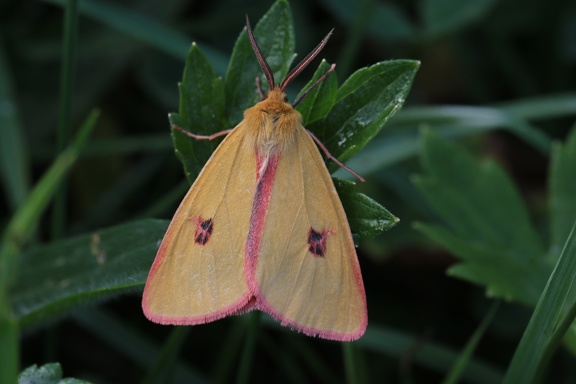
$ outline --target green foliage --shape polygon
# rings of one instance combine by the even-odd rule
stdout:
[[[363,68],[357,71],[348,78],[337,91],[335,101],[330,113],[323,120],[317,121],[309,126],[312,131],[317,133],[318,138],[323,141],[332,154],[344,162],[365,147],[370,140],[376,136],[388,119],[396,113],[404,103],[419,65],[417,61],[403,60],[394,60],[375,64],[367,68]]]
[[[209,134],[226,129],[226,121],[223,117],[225,105],[223,80],[216,76],[205,56],[200,51],[197,45],[193,44],[187,58],[182,81],[179,85],[180,93],[180,112],[170,114],[170,123],[199,134]],[[192,183],[216,146],[215,142],[205,141],[197,145],[183,133],[176,130],[171,130],[177,155],[183,163],[187,177]]]
[[[302,122],[304,126],[308,126],[317,121],[325,118],[327,114],[331,111],[335,103],[337,94],[338,84],[336,76],[328,76],[314,89],[308,93],[308,94],[297,107],[302,116]],[[330,64],[323,60],[312,78],[299,94],[296,99],[301,97],[304,92],[316,83],[319,78],[325,74],[330,69]]]
[[[417,185],[444,225],[420,224],[419,229],[463,259],[464,263],[451,267],[448,273],[486,286],[489,296],[518,300],[533,307],[539,298],[552,267],[544,258],[545,249],[540,237],[530,222],[527,210],[513,184],[498,164],[489,160],[479,164],[465,151],[426,130],[423,141],[422,162],[427,174],[415,180]]]
[[[521,382],[534,382],[545,373],[545,369],[556,349],[567,331],[572,333],[570,340],[574,340],[574,331],[572,327],[576,314],[576,287],[573,282],[576,275],[576,221],[575,221],[562,252],[551,275],[515,353],[503,382],[509,384]],[[574,350],[575,344],[569,345]]]
[[[398,223],[399,219],[394,216],[387,210],[371,198],[363,194],[354,192],[354,183],[343,180],[335,179],[335,185],[343,203],[350,225],[353,236],[356,241],[371,238],[382,232],[391,228]]]
[[[25,369],[20,375],[18,379],[18,384],[90,384],[86,381],[72,378],[62,378],[62,370],[60,364],[56,363],[50,363],[39,367],[37,365],[33,365]]]
[[[572,324],[576,316],[576,292],[572,280],[576,273],[576,236],[573,232],[576,224],[575,185],[570,175],[576,167],[576,130],[575,128],[564,146],[556,144],[550,172],[550,196],[551,242],[548,253],[538,233],[533,227],[521,198],[512,182],[499,165],[489,160],[480,163],[459,147],[442,139],[428,131],[424,132],[422,158],[425,175],[415,180],[418,187],[441,220],[442,224],[418,224],[420,230],[463,260],[448,270],[450,274],[486,287],[488,295],[521,302],[535,310],[505,378],[505,383],[533,382],[544,373],[544,368],[567,331],[568,347],[575,348]]]
[[[23,326],[29,326],[45,320],[66,310],[88,302],[125,292],[134,291],[143,285],[158,245],[167,227],[167,221],[148,219],[118,226],[32,248],[22,255],[21,265],[27,267],[22,269],[20,277],[13,288],[11,295],[14,313],[19,319]]]
[[[549,258],[554,262],[562,250],[573,226],[576,215],[576,179],[574,176],[574,170],[576,166],[576,128],[574,128],[564,144],[557,143],[553,148],[552,157],[550,168],[549,185],[550,199],[549,197],[550,220],[550,243],[548,251]]]
[[[568,238],[576,218],[576,132],[568,133],[574,122],[576,97],[573,3],[506,0],[379,2],[372,0],[270,1],[214,1],[199,5],[182,0],[148,1],[45,0],[36,2],[7,1],[0,6],[0,174],[2,245],[0,266],[0,383],[16,382],[19,369],[46,361],[60,361],[67,375],[102,382],[228,382],[233,380],[331,383],[344,379],[359,382],[457,382],[480,384],[508,382],[575,382],[576,336],[573,325],[574,236]],[[147,321],[141,313],[139,293],[168,221],[149,217],[170,218],[188,187],[220,141],[195,141],[171,128],[164,117],[169,110],[171,123],[205,135],[232,128],[242,119],[242,111],[257,102],[256,75],[266,92],[267,84],[242,29],[247,15],[251,18],[257,39],[278,81],[334,27],[333,35],[319,58],[286,90],[291,101],[336,63],[336,69],[298,105],[305,126],[323,141],[331,153],[364,177],[367,183],[352,183],[354,176],[327,160],[357,243],[369,308],[369,326],[364,338],[342,350],[340,344],[303,337],[264,316],[239,316],[196,327],[161,327]],[[88,112],[97,108],[102,111],[94,134],[76,159],[58,160],[63,143],[71,142],[71,128],[81,126]],[[26,369],[21,378],[43,370],[51,372],[51,382],[65,382],[58,365]],[[474,152],[474,157],[448,141],[456,139]],[[493,298],[503,297],[495,314]],[[47,205],[55,195],[61,207]],[[373,237],[392,226],[394,230],[380,237]]]

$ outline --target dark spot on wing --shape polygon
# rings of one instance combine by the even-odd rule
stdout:
[[[213,231],[214,222],[211,218],[207,219],[203,219],[201,216],[196,218],[191,221],[194,222],[196,226],[194,237],[195,243],[201,245],[205,245],[209,240]]]
[[[324,257],[327,251],[327,236],[333,232],[331,230],[327,230],[317,231],[310,227],[308,235],[308,248],[311,254],[316,257]]]

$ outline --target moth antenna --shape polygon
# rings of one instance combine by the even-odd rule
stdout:
[[[275,85],[272,70],[267,62],[264,58],[260,48],[253,34],[249,20],[248,16],[246,14],[246,26],[248,35],[251,45],[259,63],[259,64],[263,71],[267,79],[269,86],[270,91],[275,88]]]
[[[317,56],[324,47],[329,39],[333,32],[333,28],[314,49],[296,66],[289,72],[282,84],[280,88],[283,92],[287,86],[300,72],[304,70],[309,63]]]
[[[292,106],[295,107],[302,101],[303,101],[305,97],[325,79],[330,73],[334,71],[336,64],[332,64],[331,66],[314,84],[304,91],[304,93],[294,102]]]

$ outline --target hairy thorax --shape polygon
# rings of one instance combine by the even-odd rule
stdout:
[[[254,142],[258,153],[266,157],[279,152],[281,153],[293,145],[296,129],[301,126],[301,115],[286,101],[286,97],[284,93],[278,89],[272,89],[267,98],[244,112],[244,121],[253,131]]]

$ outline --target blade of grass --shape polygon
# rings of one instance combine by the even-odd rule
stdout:
[[[250,374],[258,332],[261,314],[259,311],[254,311],[248,316],[250,316],[244,349],[242,353],[238,374],[236,378],[236,384],[242,384],[249,383]]]
[[[0,383],[16,383],[19,367],[19,329],[17,321],[9,314],[9,308],[4,307],[7,303],[6,296],[0,299],[2,303],[2,307],[0,307],[0,360],[2,366],[0,370]]]
[[[124,155],[134,153],[153,153],[160,152],[164,153],[169,150],[174,148],[169,134],[161,133],[163,134],[140,134],[137,136],[132,136],[120,137],[112,139],[100,139],[96,138],[90,141],[82,152],[82,158],[97,157],[105,157],[117,155]],[[54,156],[54,148],[48,145],[38,146],[32,155],[33,160],[40,161],[44,161],[50,159]]]
[[[576,316],[576,284],[574,284],[574,276],[576,276],[576,221],[566,242],[563,250],[538,303],[531,319],[517,348],[504,379],[503,384],[522,383],[532,383],[542,376],[544,368]]]
[[[576,93],[563,93],[523,99],[496,105],[497,107],[509,113],[528,120],[539,119],[553,118],[561,116],[574,116],[576,113]]]
[[[357,357],[357,353],[354,349],[354,343],[343,343],[342,346],[343,357],[346,377],[346,383],[351,384],[356,384],[364,382],[360,377],[360,373],[358,367]]]
[[[446,106],[426,107],[419,107],[405,108],[404,111],[393,118],[392,123],[397,124],[413,124],[420,125],[423,123],[428,123],[433,126],[452,127],[466,130],[470,128],[483,129],[494,129],[498,128],[507,129],[519,136],[545,154],[549,152],[551,145],[551,141],[548,137],[535,127],[528,123],[525,116],[517,115],[508,110],[495,107],[459,106],[444,105]]]
[[[78,0],[67,0],[65,8],[65,13],[63,37],[63,46],[60,85],[60,106],[59,123],[57,135],[57,148],[58,152],[62,152],[69,142],[71,133],[71,105],[74,80],[76,69],[76,54],[78,23]],[[64,178],[55,197],[52,220],[51,233],[52,238],[55,239],[62,237],[65,226],[67,191],[67,182]]]
[[[500,305],[500,301],[495,301],[481,323],[468,342],[466,346],[455,362],[443,381],[443,384],[456,384],[461,381],[462,374],[473,357],[474,352],[477,346],[489,325],[492,321]]]
[[[0,148],[0,173],[3,179],[9,206],[11,211],[15,211],[19,205],[23,202],[29,191],[30,187],[30,175],[29,154],[28,154],[21,122],[19,118],[17,108],[12,81],[13,77],[7,58],[2,35],[0,35]]]
[[[517,135],[543,153],[548,154],[551,147],[551,139],[535,127],[525,121],[523,116],[517,116],[500,109],[491,107],[455,106],[437,106],[433,107],[406,107],[391,119],[390,128],[383,131],[358,154],[348,161],[347,165],[364,176],[416,155],[420,151],[419,136],[419,131],[422,125],[429,126],[431,130],[444,137],[463,137],[497,129],[505,129]],[[334,174],[338,178],[350,179],[350,175],[342,170],[337,170]],[[566,109],[557,112],[559,117],[573,112]]]
[[[147,372],[145,379],[140,383],[145,384],[152,384],[162,382],[169,382],[171,378],[166,376],[173,370],[173,368],[176,364],[178,355],[183,344],[191,328],[189,327],[178,326],[173,328],[167,341],[166,341],[155,362]]]

